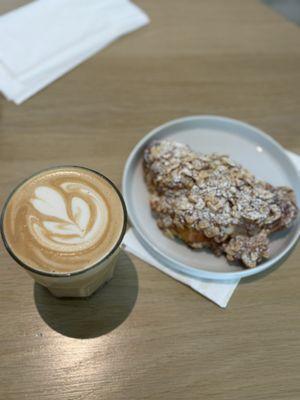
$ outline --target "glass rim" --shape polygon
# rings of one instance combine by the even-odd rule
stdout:
[[[77,165],[59,165],[40,170],[21,181],[10,193],[5,200],[1,213],[0,220],[0,232],[5,247],[10,256],[22,267],[30,272],[45,276],[56,278],[61,278],[74,276],[83,274],[95,268],[114,254],[119,247],[126,232],[127,220],[127,211],[124,199],[120,191],[112,181],[105,175],[93,169]],[[47,171],[63,169],[64,168],[76,168],[85,170],[93,173],[99,176],[103,179],[108,182],[110,186],[114,189],[118,196],[122,206],[123,214],[123,226],[119,238],[112,248],[104,257],[99,259],[96,263],[82,269],[71,272],[64,272],[60,273],[43,271],[30,266],[23,261],[14,253],[5,237],[4,220],[6,209],[12,197],[22,185],[23,185],[31,179],[40,174]]]

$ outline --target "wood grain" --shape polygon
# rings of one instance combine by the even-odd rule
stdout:
[[[262,278],[249,280],[239,286],[227,309],[223,310],[179,283],[165,276],[134,257],[122,254],[115,279],[100,292],[88,300],[56,300],[18,269],[4,250],[0,262],[0,400],[17,400],[103,399],[110,400],[170,399],[251,400],[296,400],[300,398],[300,323],[299,318],[300,290],[299,246],[280,268]],[[262,128],[287,148],[300,153],[300,29],[257,1],[226,0],[197,1],[166,0],[154,1],[138,0],[138,4],[146,10],[152,20],[149,26],[118,41],[19,107],[0,98],[0,161],[1,203],[18,181],[41,168],[59,164],[82,164],[101,171],[120,185],[124,163],[133,145],[152,128],[173,118],[191,114],[219,114],[244,120]],[[26,2],[10,0],[0,2],[0,14]]]

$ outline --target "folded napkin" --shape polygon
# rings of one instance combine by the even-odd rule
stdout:
[[[148,252],[135,235],[134,230],[130,228],[123,239],[122,246],[125,250],[133,254],[168,275],[182,283],[190,287],[207,298],[214,302],[222,308],[226,307],[233,293],[239,282],[239,280],[229,281],[221,281],[191,278],[174,271],[161,263]],[[287,151],[288,155],[299,170],[300,172],[300,156],[294,153]]]
[[[26,100],[37,92],[99,51],[116,39],[147,24],[149,20],[146,14],[128,0],[37,0],[0,17],[0,91],[9,99],[19,104]]]

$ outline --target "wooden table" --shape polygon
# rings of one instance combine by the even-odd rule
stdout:
[[[135,257],[122,253],[114,280],[88,300],[58,300],[33,282],[4,252],[0,260],[0,400],[80,400],[202,399],[217,400],[298,400],[300,396],[300,325],[299,318],[300,296],[299,246],[280,268],[263,277],[246,281],[239,286],[227,309],[223,310],[183,285],[160,273]],[[166,0],[154,1],[138,0],[138,4],[146,10],[152,20],[149,26],[118,41],[19,107],[0,98],[0,172],[2,201],[17,182],[39,169],[58,164],[79,164],[100,170],[120,185],[124,163],[134,144],[153,127],[176,117],[194,114],[219,114],[244,120],[260,127],[289,149],[300,152],[300,29],[257,1],[223,0],[199,1]],[[27,1],[6,0],[0,3],[1,13]]]

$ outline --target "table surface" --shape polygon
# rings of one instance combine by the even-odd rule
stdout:
[[[103,289],[87,300],[61,300],[53,298],[44,288],[35,285],[25,272],[18,269],[4,250],[1,257],[0,302],[0,399],[45,400],[74,399],[138,400],[142,399],[291,400],[300,398],[300,323],[299,318],[300,290],[299,246],[280,268],[264,276],[244,281],[235,292],[228,308],[224,310],[136,258],[123,253],[120,258],[115,278]],[[0,97],[0,155],[1,203],[17,182],[40,169],[59,164],[80,164],[102,171],[120,186],[124,163],[134,144],[155,126],[177,117],[196,114],[218,114],[243,120],[262,128],[288,149],[300,152],[300,29],[258,1],[225,0],[198,1],[166,0],[154,1],[138,0],[138,4],[150,15],[151,25],[121,39],[22,105],[16,106]],[[0,3],[0,13],[27,2],[6,0]]]

